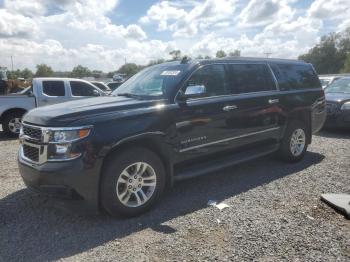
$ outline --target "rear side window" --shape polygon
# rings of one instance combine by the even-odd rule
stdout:
[[[92,86],[86,83],[78,81],[70,81],[71,91],[73,96],[99,96],[99,92]]]
[[[221,64],[216,64],[214,65],[208,65],[201,68],[194,72],[194,73],[188,81],[186,86],[203,86],[206,91],[206,96],[214,96],[226,94],[228,93],[226,89],[227,84],[226,83],[226,79],[225,66]]]
[[[228,73],[229,85],[229,92],[233,94],[256,92],[273,90],[277,90],[271,73],[267,66],[263,64],[229,64],[228,67],[229,75]]]
[[[43,81],[42,83],[43,89],[43,93],[48,96],[65,96],[65,89],[64,82],[62,81]]]
[[[271,64],[271,67],[274,73],[279,84],[280,90],[293,90],[304,89],[317,88],[321,88],[320,82],[311,65],[305,64],[306,65],[290,64]]]

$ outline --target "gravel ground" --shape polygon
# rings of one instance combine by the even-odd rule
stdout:
[[[89,216],[78,211],[70,211],[62,202],[34,194],[27,190],[20,178],[16,164],[17,140],[6,140],[0,131],[0,158],[1,162],[0,185],[0,261],[42,261],[55,260],[78,261],[247,261],[350,261],[350,222],[319,200],[320,194],[329,192],[338,193],[350,193],[350,133],[324,132],[316,136],[303,162],[296,164],[286,164],[269,157],[247,163],[207,176],[178,183],[154,210],[140,217],[122,220],[114,220],[106,215]],[[208,199],[226,202],[231,207],[221,210],[207,205]]]

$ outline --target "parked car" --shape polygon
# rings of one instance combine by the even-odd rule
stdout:
[[[176,181],[216,171],[226,167],[276,152],[280,157],[289,162],[294,162],[302,160],[315,132],[321,129],[326,117],[324,92],[312,65],[299,61],[290,60],[237,58],[229,59],[182,61],[169,62],[146,68],[131,78],[109,96],[70,102],[32,110],[24,117],[18,161],[20,172],[26,185],[37,190],[65,196],[77,196],[97,210],[99,206],[113,215],[134,216],[147,211],[160,199],[164,191]]]
[[[18,93],[2,96],[0,96],[0,122],[2,125],[3,131],[9,135],[18,135],[20,130],[21,120],[24,114],[34,108],[59,103],[88,97],[101,96],[106,95],[103,91],[86,81],[78,79],[62,78],[34,78],[33,81],[32,86]]]
[[[326,98],[327,118],[325,125],[325,127],[342,128],[350,128],[350,77],[343,77],[343,78],[336,80],[325,89]]]
[[[112,91],[107,85],[102,82],[94,81],[90,81],[91,83],[103,91],[108,94],[112,92]]]
[[[329,85],[331,84],[336,80],[346,76],[350,76],[349,74],[330,74],[328,75],[320,75],[319,78],[321,82],[322,86],[323,90],[324,89]]]
[[[110,89],[114,91],[115,90],[120,86],[121,86],[123,82],[107,82],[106,84]]]

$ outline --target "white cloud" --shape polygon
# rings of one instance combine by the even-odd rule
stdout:
[[[350,1],[348,0],[315,0],[311,5],[307,13],[311,17],[321,19],[330,18],[334,18],[336,19],[348,17],[348,16],[350,12]]]
[[[38,30],[36,23],[31,20],[31,19],[21,15],[11,13],[4,9],[0,9],[0,38],[3,37],[28,37],[35,34]]]
[[[32,1],[24,0],[5,0],[4,5],[7,11],[14,13],[21,14],[21,15],[33,17],[34,16],[42,15],[46,12],[46,8],[43,1],[39,0],[30,0]]]
[[[265,25],[274,21],[279,20],[288,20],[292,18],[294,13],[292,9],[288,4],[288,2],[279,0],[251,0],[248,4],[242,11],[239,16],[240,26],[250,26]]]
[[[154,22],[158,23],[158,30],[162,31],[169,30],[172,32],[174,37],[192,37],[201,31],[202,32],[209,28],[215,27],[218,24],[224,23],[228,20],[233,20],[233,16],[237,0],[205,0],[205,2],[196,1],[186,2],[182,5],[177,2],[162,1],[150,7],[146,16],[141,17],[140,22],[143,23],[149,23]],[[182,6],[190,6],[190,10],[186,11]]]

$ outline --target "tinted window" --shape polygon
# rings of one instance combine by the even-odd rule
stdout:
[[[83,82],[75,81],[70,81],[71,91],[73,96],[99,96],[99,94],[97,90],[95,88],[88,84]]]
[[[65,91],[64,82],[62,81],[44,81],[42,82],[43,88],[43,93],[49,96],[65,96]]]
[[[291,64],[271,64],[271,67],[277,79],[279,86],[281,90],[286,90],[316,88],[320,88],[321,86],[320,82],[317,76],[311,66],[306,64],[305,65]]]
[[[201,68],[194,72],[194,73],[188,81],[186,86],[203,86],[206,91],[206,96],[213,96],[227,94],[226,87],[227,86],[226,82],[225,69],[224,65],[209,65]]]
[[[229,72],[228,76],[229,80],[229,92],[233,94],[246,93],[263,91],[276,90],[276,87],[271,73],[267,66],[262,64],[228,64]]]

